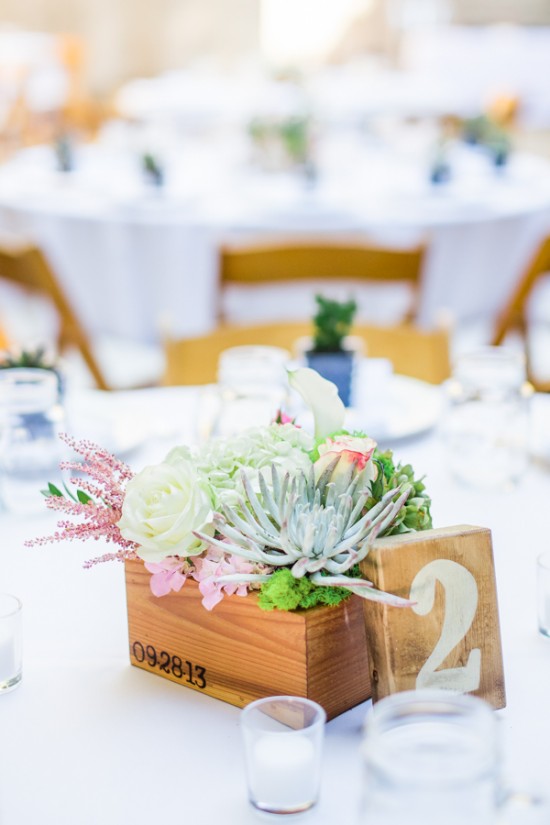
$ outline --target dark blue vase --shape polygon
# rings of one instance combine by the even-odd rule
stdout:
[[[316,371],[324,378],[334,383],[337,387],[339,396],[346,407],[351,406],[351,398],[353,373],[355,353],[348,350],[336,352],[321,352],[307,351],[306,354],[307,365]]]

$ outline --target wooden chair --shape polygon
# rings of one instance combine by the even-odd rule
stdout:
[[[519,281],[512,295],[498,318],[493,336],[492,344],[498,345],[502,343],[507,333],[515,328],[525,332],[526,326],[526,309],[529,296],[536,282],[541,276],[550,272],[550,235],[543,240],[525,272]]]
[[[220,254],[220,281],[222,291],[230,285],[254,287],[285,282],[329,280],[352,280],[364,283],[405,283],[411,286],[412,298],[404,319],[411,322],[417,316],[423,262],[425,254],[425,246],[408,249],[393,249],[348,243],[314,241],[309,243],[294,243],[263,245],[247,247],[222,247]],[[220,319],[224,317],[223,308],[220,304]]]
[[[526,343],[527,366],[528,378],[538,391],[550,391],[550,382],[537,380],[531,371],[526,312],[529,298],[536,283],[541,276],[550,273],[550,235],[541,243],[525,272],[519,281],[512,295],[498,317],[491,343],[495,345],[502,344],[507,335],[514,330],[520,332]]]
[[[62,352],[68,345],[73,345],[79,350],[99,389],[109,389],[103,373],[93,355],[88,337],[81,325],[46,259],[41,251],[35,247],[23,248],[0,248],[0,278],[16,284],[26,290],[40,293],[50,298],[59,316],[58,348]]]
[[[66,72],[68,82],[67,97],[61,112],[59,125],[62,130],[79,130],[86,135],[94,138],[106,114],[106,107],[90,95],[86,82],[87,48],[84,38],[73,33],[58,34],[57,41],[57,48],[60,61]]]
[[[223,326],[202,337],[165,341],[166,370],[162,382],[166,385],[215,383],[218,359],[221,352],[230,347],[244,345],[268,345],[282,347],[292,352],[297,340],[312,333],[312,325],[308,321],[254,326]],[[438,385],[450,375],[449,338],[446,330],[422,331],[408,324],[390,327],[379,327],[372,325],[356,325],[352,331],[353,335],[362,337],[368,356],[389,358],[392,362],[396,373],[415,377]]]

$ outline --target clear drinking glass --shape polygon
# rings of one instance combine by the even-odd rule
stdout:
[[[22,666],[22,605],[18,598],[10,594],[0,593],[0,693],[7,692],[15,688],[21,682]]]
[[[360,825],[443,825],[494,825],[505,822],[547,822],[548,808],[543,800],[523,794],[514,795],[504,790],[501,777],[501,758],[496,716],[491,707],[481,699],[470,695],[458,695],[447,691],[427,690],[405,692],[387,697],[375,705],[367,719],[363,749],[365,779],[359,821]]]
[[[538,624],[539,632],[550,639],[550,550],[541,554],[537,558],[537,594],[538,616]]]
[[[241,716],[249,797],[251,804],[258,810],[266,813],[287,815],[301,813],[313,807],[318,800],[321,772],[322,747],[326,714],[322,707],[308,699],[289,696],[276,696],[258,700],[245,707]]]
[[[487,346],[459,357],[454,366],[452,379],[448,384],[449,403],[442,430],[447,448],[447,458],[450,470],[457,479],[473,486],[488,488],[507,488],[517,482],[525,471],[527,463],[527,441],[528,437],[530,385],[526,383],[525,360],[521,352],[501,347]]]
[[[491,823],[497,797],[498,748],[493,714],[489,707],[470,696],[456,696],[435,691],[398,693],[379,702],[367,719],[363,749],[366,771],[361,823],[377,822],[381,825],[396,825],[405,821],[412,825],[426,825],[438,822],[455,825],[470,823]]]
[[[220,356],[218,367],[218,408],[211,434],[223,436],[231,435],[253,426],[266,425],[273,421],[278,411],[285,402],[287,394],[287,379],[286,366],[290,359],[290,353],[282,348],[266,346],[241,346],[227,349]]]
[[[59,478],[59,463],[63,455],[63,446],[58,434],[63,430],[64,413],[59,398],[59,388],[57,376],[51,371],[40,369],[13,368],[0,371],[0,492],[3,503],[10,511],[22,514],[43,511],[43,501],[40,491],[46,487],[48,482]]]

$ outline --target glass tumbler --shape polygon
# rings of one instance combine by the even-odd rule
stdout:
[[[52,371],[41,369],[14,368],[0,371],[0,492],[3,503],[8,510],[21,514],[43,511],[43,500],[40,491],[47,487],[48,482],[59,478],[59,463],[63,456],[63,446],[58,435],[63,428],[64,414],[59,398],[59,387],[57,377]]]
[[[249,798],[254,808],[265,813],[286,815],[301,813],[313,807],[318,799],[320,785],[322,746],[326,716],[324,709],[313,701],[304,698],[287,696],[276,696],[258,700],[246,706],[241,715]]]
[[[525,471],[527,463],[527,448],[531,386],[526,382],[525,361],[523,353],[501,347],[487,346],[459,357],[454,366],[452,379],[448,383],[448,406],[442,430],[447,449],[447,459],[450,471],[459,480],[471,486],[489,489],[505,489],[513,486]]]
[[[266,425],[273,421],[287,398],[287,379],[286,366],[290,359],[290,353],[282,348],[266,346],[240,346],[227,349],[220,356],[218,367],[218,409],[213,428],[213,435],[228,436],[253,426]]]
[[[367,719],[363,747],[365,779],[360,825],[397,825],[406,821],[410,825],[430,825],[443,822],[447,825],[465,825],[475,823],[493,825],[499,790],[498,783],[499,758],[496,727],[493,711],[482,701],[470,696],[461,696],[439,691],[416,691],[392,695],[376,704]]]
[[[494,825],[506,823],[547,823],[548,807],[543,799],[523,793],[504,791],[501,774],[501,758],[497,719],[492,708],[480,698],[439,690],[405,692],[386,697],[375,705],[367,718],[362,753],[364,760],[364,787],[359,819],[360,825],[462,825]]]
[[[550,550],[540,554],[537,558],[537,602],[538,624],[539,632],[545,637],[550,638]]]
[[[21,682],[22,664],[22,605],[18,598],[10,594],[0,593],[0,694],[14,689]]]

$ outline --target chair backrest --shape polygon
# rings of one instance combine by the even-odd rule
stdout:
[[[73,345],[79,350],[99,389],[109,389],[103,374],[95,359],[87,336],[64,293],[43,253],[37,247],[27,247],[23,248],[0,248],[0,279],[5,279],[27,290],[49,296],[59,316],[59,335],[58,346],[61,351],[69,345]]]
[[[412,288],[412,301],[404,320],[414,320],[417,313],[423,263],[426,250],[424,246],[406,249],[393,249],[348,243],[318,242],[259,245],[248,247],[222,247],[220,255],[220,278],[222,289],[231,284],[253,286],[282,283],[286,281],[355,280],[365,283],[372,282],[384,283],[393,282],[408,283]],[[224,314],[220,308],[220,318]]]
[[[215,383],[216,379],[218,359],[221,352],[229,347],[254,344],[278,346],[292,351],[297,340],[312,333],[312,325],[308,322],[291,322],[287,323],[240,327],[222,327],[203,337],[165,341],[166,369],[162,383],[166,385]],[[363,338],[367,354],[372,357],[385,357],[392,361],[396,373],[418,378],[436,384],[440,383],[450,376],[449,339],[447,330],[424,331],[407,324],[390,327],[380,327],[372,325],[358,325],[353,328],[353,335]]]
[[[534,286],[539,277],[550,272],[550,235],[540,245],[525,272],[518,282],[514,291],[497,320],[492,340],[493,344],[498,345],[502,343],[507,333],[514,329],[519,329],[524,333],[526,323],[525,316],[527,301]]]

